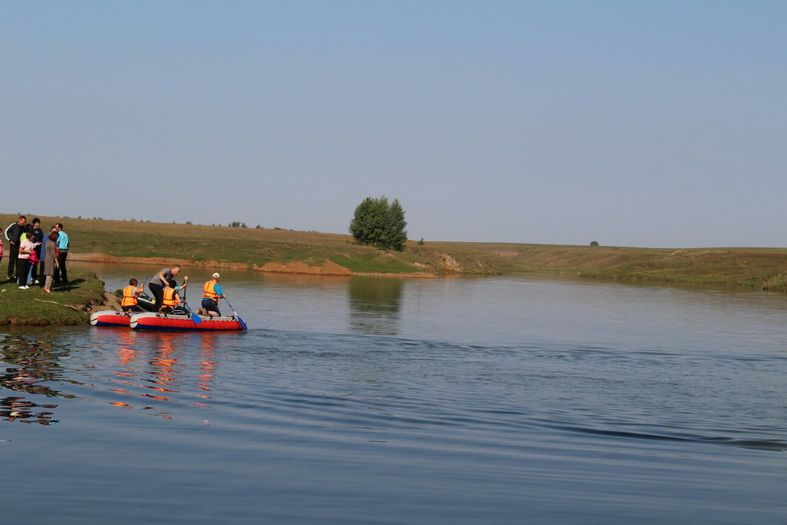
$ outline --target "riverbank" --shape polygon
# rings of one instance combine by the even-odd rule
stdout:
[[[89,312],[95,307],[105,303],[104,284],[95,274],[74,269],[69,271],[71,282],[67,285],[56,287],[51,294],[47,294],[37,285],[22,291],[15,282],[0,282],[0,326],[16,325],[23,326],[72,325],[85,325],[89,320]]]
[[[521,273],[542,273],[634,282],[658,282],[679,284],[744,287],[787,292],[787,249],[771,248],[728,248],[666,249],[491,243],[426,242],[422,245],[410,241],[403,252],[384,251],[356,244],[349,235],[294,231],[277,228],[235,228],[219,226],[43,217],[44,225],[63,221],[72,238],[71,260],[78,261],[164,265],[176,263],[204,268],[251,270],[266,272],[348,276],[363,275],[410,277],[430,277],[450,275],[503,275]],[[0,214],[0,224],[10,223],[16,216]]]

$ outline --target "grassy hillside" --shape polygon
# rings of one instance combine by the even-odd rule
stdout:
[[[72,253],[100,253],[120,257],[160,258],[192,261],[197,264],[213,261],[236,263],[252,268],[275,263],[303,263],[317,267],[329,261],[355,273],[430,274],[474,274],[491,275],[524,272],[540,272],[610,279],[724,286],[744,286],[782,291],[787,290],[787,249],[727,248],[705,249],[654,249],[493,243],[463,243],[427,242],[423,246],[411,241],[404,252],[388,252],[355,244],[348,235],[299,232],[275,229],[237,228],[172,224],[74,219],[41,217],[45,225],[61,220],[72,238]],[[15,218],[11,215],[0,215],[0,224],[6,225]]]

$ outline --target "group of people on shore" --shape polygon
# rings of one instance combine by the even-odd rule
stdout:
[[[5,228],[4,236],[9,245],[7,274],[9,283],[16,281],[20,289],[28,290],[30,286],[41,285],[45,293],[51,293],[53,284],[68,284],[67,263],[70,240],[61,222],[51,226],[47,234],[42,230],[40,218],[36,217],[28,224],[26,215],[20,215],[14,223]],[[2,239],[0,239],[0,263],[3,259],[4,251]]]
[[[187,313],[185,301],[185,291],[188,285],[188,276],[184,277],[182,285],[177,283],[176,278],[182,270],[180,264],[161,269],[149,281],[148,286],[153,298],[153,309],[165,313]],[[219,300],[224,297],[219,273],[213,273],[212,278],[204,283],[202,293],[201,308],[197,313],[212,317],[222,316],[219,309]],[[131,278],[127,287],[122,288],[121,303],[122,310],[129,313],[145,311],[138,303],[144,296],[144,287],[140,286],[138,280]]]
[[[4,235],[9,245],[7,260],[8,264],[7,273],[9,282],[16,281],[20,289],[26,290],[33,286],[42,285],[44,293],[52,293],[53,284],[68,284],[67,263],[70,240],[61,222],[51,226],[47,234],[42,230],[40,218],[36,217],[28,224],[26,215],[20,215],[16,221],[5,228]],[[188,285],[188,276],[184,277],[182,284],[177,283],[176,278],[183,269],[178,264],[158,271],[149,281],[148,286],[152,295],[152,299],[145,296],[144,289],[136,279],[130,279],[129,285],[122,289],[121,306],[122,310],[128,313],[146,311],[140,305],[140,300],[147,300],[152,309],[165,313],[186,313],[185,292]],[[203,284],[200,314],[212,317],[221,316],[218,301],[224,297],[219,273],[213,273],[212,278]],[[0,239],[0,264],[3,260],[4,250],[2,239]]]

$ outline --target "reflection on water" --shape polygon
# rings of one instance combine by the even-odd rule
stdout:
[[[58,406],[55,404],[45,404],[39,405],[28,400],[23,397],[5,397],[0,402],[0,417],[12,421],[19,421],[27,423],[36,423],[44,425],[50,425],[58,422],[58,420],[52,418],[53,413],[50,411]]]
[[[109,389],[114,396],[111,405],[127,409],[143,409],[166,419],[172,419],[171,404],[182,401],[178,396],[184,386],[190,390],[192,385],[196,387],[196,399],[191,406],[207,408],[217,363],[214,358],[217,334],[200,334],[197,339],[199,346],[198,361],[196,365],[186,358],[194,354],[193,340],[187,334],[165,333],[141,333],[125,330],[107,331],[106,337],[118,337],[115,359],[110,364],[113,381]]]
[[[214,358],[217,334],[205,334],[200,341],[200,368],[198,388],[200,392],[197,397],[205,400],[210,399],[209,393],[211,390],[213,378],[218,364]],[[207,403],[198,403],[199,406],[207,406]]]
[[[1,337],[0,358],[7,365],[0,376],[0,386],[17,393],[24,393],[40,396],[70,398],[74,396],[56,390],[47,384],[61,379],[59,359],[67,355],[69,350],[54,345],[51,336],[6,335]],[[59,422],[53,416],[53,410],[59,405],[52,403],[38,404],[22,396],[8,396],[0,400],[0,416],[10,421],[19,421],[46,425]]]
[[[352,331],[365,334],[378,335],[396,335],[399,331],[399,317],[404,287],[403,281],[399,279],[380,279],[356,277],[348,281],[348,294],[350,310],[350,326]]]
[[[8,335],[3,337],[0,358],[5,365],[0,376],[0,385],[14,394],[0,399],[0,417],[7,420],[48,424],[60,422],[54,416],[55,403],[42,403],[24,395],[72,399],[80,395],[61,391],[62,386],[66,385],[104,391],[109,405],[124,409],[138,409],[166,419],[173,419],[173,406],[185,402],[195,407],[209,408],[214,379],[219,363],[215,356],[216,346],[227,339],[227,334],[200,334],[194,339],[187,334],[167,333],[139,333],[131,330],[109,329],[95,332],[102,351],[98,354],[81,349],[81,353],[74,355],[63,340],[52,334]],[[74,369],[64,370],[61,361],[77,359],[77,370],[88,374],[86,381],[74,379]]]

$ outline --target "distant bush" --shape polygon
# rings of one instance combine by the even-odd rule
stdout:
[[[422,239],[421,237],[417,244],[420,245],[424,245],[425,243],[424,238],[423,240],[423,236]]]
[[[591,247],[598,247],[599,245],[600,244],[596,241],[592,241],[590,244]]]
[[[256,229],[260,229],[262,228],[260,224],[257,224],[255,228]]]
[[[354,215],[349,227],[350,232],[357,242],[374,246],[380,248],[394,249],[399,251],[403,250],[407,237],[405,215],[403,209],[397,198],[390,203],[385,195],[378,198],[367,197],[356,207]]]

